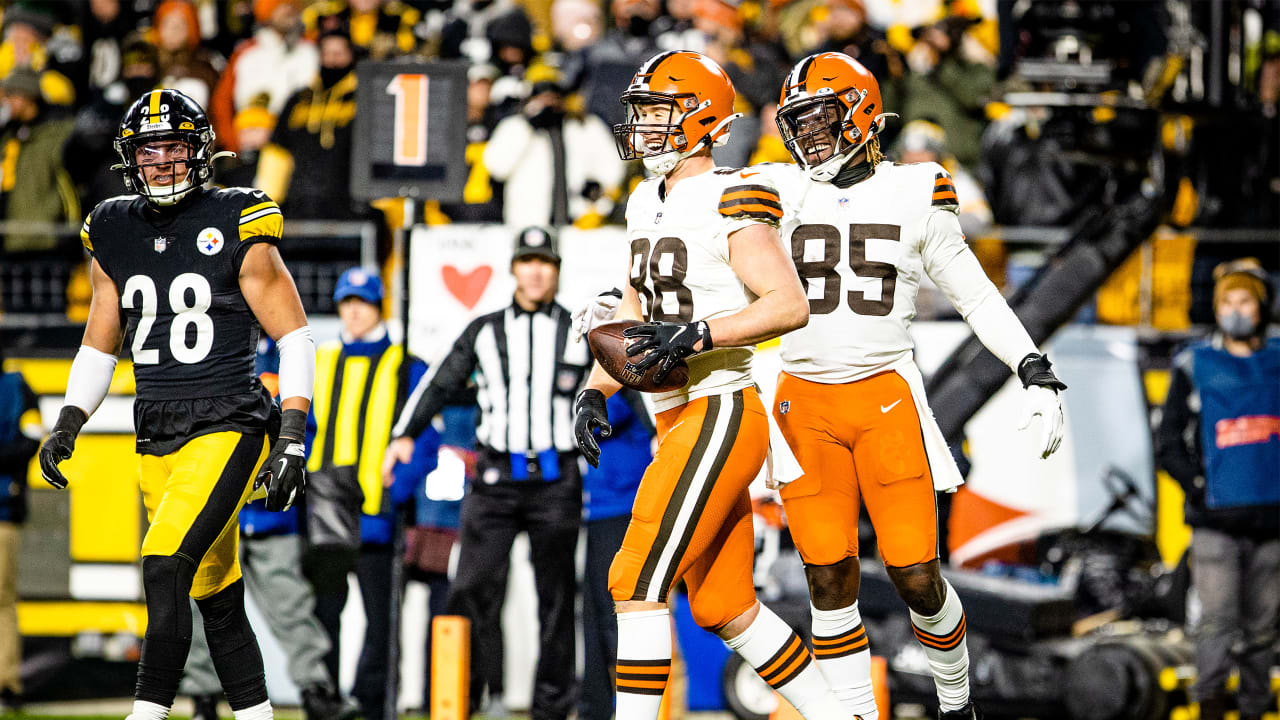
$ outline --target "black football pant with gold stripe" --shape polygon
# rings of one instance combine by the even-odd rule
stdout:
[[[188,597],[195,598],[204,617],[211,655],[229,704],[236,711],[267,701],[263,661],[244,609],[244,591],[238,559],[238,512],[252,492],[253,478],[268,449],[264,436],[222,432],[195,437],[174,453],[163,456],[143,455],[140,459],[140,482],[150,524],[142,546],[143,581],[148,611],[148,625],[140,657],[135,698],[167,707],[173,704],[191,642],[192,620]]]

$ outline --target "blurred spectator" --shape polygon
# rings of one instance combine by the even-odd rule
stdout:
[[[496,19],[513,11],[524,13],[512,0],[454,0],[451,8],[446,12],[440,38],[439,55],[442,59],[466,59],[473,63],[494,63],[494,55],[487,33],[488,26]]]
[[[411,389],[420,382],[428,369],[420,359],[404,355],[400,346],[392,344],[382,317],[383,287],[379,277],[354,267],[340,275],[333,297],[342,325],[340,341],[328,343],[317,349],[317,400],[312,406],[315,434],[307,469],[314,475],[324,475],[351,488],[360,508],[360,548],[354,566],[367,622],[352,695],[359,701],[364,720],[384,720],[392,642],[399,640],[391,635],[392,604],[401,602],[403,587],[394,586],[394,565],[403,561],[392,552],[396,533],[401,532],[399,513],[437,463],[440,435],[430,426],[416,439],[406,463],[397,465],[386,484],[380,470],[393,422]],[[326,580],[317,583],[316,613],[328,633],[332,647],[327,660],[331,675],[337,676],[340,653],[341,615],[348,596],[347,573],[326,568]],[[369,382],[351,383],[356,376],[367,377]]]
[[[906,69],[903,57],[890,46],[884,33],[872,26],[868,21],[864,0],[799,0],[788,4],[779,10],[779,29],[784,45],[792,57],[799,58],[813,53],[830,51],[844,53],[857,60],[873,74],[879,83],[884,107],[893,109],[901,106],[901,86]]]
[[[609,566],[622,544],[640,481],[653,456],[651,444],[655,434],[655,427],[639,392],[625,388],[608,399],[607,405],[612,431],[611,437],[600,440],[601,458],[599,467],[588,467],[583,483],[586,553],[582,588],[583,600],[584,669],[578,715],[581,720],[611,720],[614,708],[614,687],[611,675],[617,656],[617,624],[608,581]]]
[[[927,120],[916,120],[904,125],[895,146],[898,161],[902,163],[914,163],[933,162],[942,165],[952,177],[959,203],[959,216],[961,227],[967,237],[975,237],[988,229],[992,222],[992,216],[982,188],[977,181],[948,151],[946,133],[941,127]]]
[[[611,8],[615,26],[607,31],[603,39],[565,67],[566,87],[581,91],[587,111],[603,120],[608,127],[624,121],[623,109],[618,98],[642,63],[658,51],[654,35],[662,30],[661,24],[655,25],[661,14],[660,0],[613,0]]]
[[[618,158],[610,129],[597,116],[568,114],[564,106],[564,93],[558,83],[558,74],[544,65],[530,71],[531,96],[523,103],[522,111],[499,122],[483,154],[483,163],[494,179],[504,183],[503,217],[506,224],[514,226],[575,224],[581,227],[597,227],[613,208],[625,168]]]
[[[223,156],[215,162],[215,177],[218,184],[227,187],[257,187],[256,183],[262,149],[268,144],[276,124],[276,119],[266,108],[259,105],[253,105],[238,112],[233,122],[236,138],[239,148],[234,157]],[[283,198],[279,201],[283,204]]]
[[[283,211],[295,218],[353,219],[367,216],[367,210],[356,207],[351,197],[349,178],[357,77],[353,71],[355,58],[353,48],[345,27],[337,17],[326,17],[318,43],[320,54],[320,71],[309,86],[292,95],[284,105],[271,138],[260,156],[256,186],[280,203]]]
[[[3,204],[3,219],[11,221],[75,222],[80,216],[80,205],[71,178],[62,165],[63,151],[75,123],[64,111],[49,107],[42,97],[40,75],[28,68],[19,68],[12,71],[0,84],[3,95],[3,107],[8,119],[0,134],[3,161],[0,165],[0,200]],[[57,246],[57,237],[52,234],[7,233],[3,247],[6,251],[47,250]]]
[[[374,61],[414,52],[418,44],[414,29],[421,17],[419,10],[400,0],[322,0],[307,7],[302,14],[307,38],[318,38],[327,21],[335,20],[350,28],[350,37],[360,56]]]
[[[88,70],[87,86],[92,91],[101,91],[119,79],[124,62],[123,51],[125,40],[137,26],[137,18],[131,3],[126,3],[121,0],[88,0],[87,9],[79,22],[86,54],[88,58]]]
[[[211,94],[220,77],[213,58],[210,52],[201,46],[200,24],[195,5],[189,0],[165,0],[156,7],[153,24],[154,43],[158,51],[162,87],[179,90],[193,99],[202,107],[208,107]]]
[[[1222,264],[1215,272],[1214,304],[1218,326],[1210,339],[1193,344],[1175,355],[1171,382],[1157,438],[1159,462],[1186,491],[1186,521],[1192,526],[1191,559],[1192,579],[1202,610],[1195,636],[1196,694],[1202,720],[1222,720],[1226,707],[1226,681],[1233,665],[1239,668],[1238,708],[1240,720],[1260,720],[1272,702],[1269,676],[1280,619],[1280,484],[1275,473],[1280,464],[1280,338],[1266,339],[1273,293],[1258,262],[1251,258]]]
[[[960,14],[952,14],[937,22],[919,29],[918,37],[907,58],[911,72],[906,75],[902,102],[900,111],[904,120],[928,119],[935,122],[945,131],[949,150],[961,164],[969,168],[976,168],[980,159],[980,141],[986,124],[984,108],[995,86],[994,58],[988,54],[974,41],[967,38],[966,31],[979,20]]]
[[[462,202],[441,204],[439,208],[441,215],[434,220],[464,223],[502,223],[503,185],[492,178],[483,161],[484,152],[496,124],[495,109],[490,103],[491,90],[498,70],[490,65],[471,65],[468,71],[467,110],[467,143],[465,158],[469,171]]]
[[[0,78],[6,77],[17,69],[26,68],[36,72],[40,80],[39,84],[44,100],[50,104],[68,106],[75,102],[76,95],[74,86],[50,52],[48,45],[55,26],[55,18],[43,9],[20,4],[9,8],[3,14],[4,39],[0,46]]]
[[[63,163],[80,193],[81,207],[94,207],[103,200],[120,194],[125,189],[120,173],[110,168],[120,161],[113,144],[125,109],[145,93],[156,88],[158,79],[158,58],[155,48],[143,38],[142,33],[134,33],[123,42],[119,78],[94,95],[77,113],[73,130],[64,149]]]
[[[21,673],[22,643],[17,620],[17,581],[21,526],[27,517],[27,480],[29,463],[34,456],[44,432],[36,397],[19,372],[3,372],[4,352],[0,346],[0,711],[7,713],[17,710],[21,703],[22,693]]]
[[[313,83],[319,68],[319,53],[314,44],[303,39],[299,0],[254,0],[253,6],[256,28],[251,40],[243,43],[236,49],[214,91],[209,114],[215,130],[226,150],[238,150],[233,126],[235,113],[265,98],[267,109],[278,118],[289,96]]]

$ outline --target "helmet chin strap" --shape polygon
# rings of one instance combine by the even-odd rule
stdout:
[[[687,151],[672,150],[661,154],[643,157],[642,162],[648,171],[657,175],[665,175],[672,171],[680,161],[695,154],[708,144],[709,139],[714,137],[723,129],[728,127],[732,121],[742,117],[742,113],[733,113],[722,120],[695,145]],[[714,141],[713,146],[718,147],[723,145],[730,139],[727,131],[723,136]],[[704,106],[710,104],[704,102]],[[695,112],[703,108],[699,107]]]

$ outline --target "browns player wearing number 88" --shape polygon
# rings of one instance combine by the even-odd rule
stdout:
[[[748,486],[763,464],[768,446],[767,417],[751,380],[753,345],[805,324],[808,312],[802,289],[775,231],[782,214],[776,189],[754,172],[715,168],[710,149],[727,138],[735,93],[726,73],[711,60],[694,52],[665,52],[644,63],[622,98],[628,121],[614,127],[622,159],[640,158],[654,174],[631,193],[626,216],[631,247],[630,278],[617,318],[647,321],[627,330],[638,365],[668,368],[687,358],[690,378],[685,387],[656,396],[659,447],[639,486],[625,538],[609,570],[609,586],[618,614],[617,709],[618,720],[655,720],[670,671],[671,643],[667,597],[675,581],[685,580],[694,620],[726,641],[809,720],[846,719],[848,715],[812,663],[812,656],[789,626],[757,601],[752,583],[753,537]],[[609,434],[604,397],[621,387],[597,365],[577,402],[575,432],[579,446],[594,465],[600,453],[592,429]]]
[[[1031,415],[1040,415],[1043,429],[1038,450],[1045,458],[1058,447],[1063,419],[1058,394],[1064,387],[968,249],[957,218],[958,203],[950,176],[936,163],[901,165],[882,161],[878,136],[886,118],[876,79],[856,61],[840,53],[820,53],[800,61],[786,77],[776,122],[797,165],[763,165],[752,168],[777,183],[787,215],[781,232],[809,296],[810,324],[782,339],[783,368],[772,412],[806,474],[780,488],[795,544],[803,558],[811,591],[813,641],[819,666],[849,710],[867,720],[878,717],[871,687],[869,644],[859,616],[858,513],[864,504],[876,530],[880,553],[896,589],[909,607],[913,627],[933,670],[943,719],[972,718],[977,712],[969,699],[965,619],[959,599],[939,573],[934,490],[951,491],[962,481],[927,405],[908,330],[922,273],[929,274],[987,347],[1018,373],[1027,389]]]
[[[265,489],[268,509],[283,510],[304,487],[305,424],[314,382],[315,350],[297,290],[275,247],[282,233],[283,218],[276,204],[260,192],[243,188],[207,189],[214,136],[203,110],[186,95],[169,89],[147,92],[124,113],[115,144],[129,193],[100,203],[85,221],[80,238],[91,256],[92,299],[82,345],[71,368],[64,407],[40,454],[43,477],[58,489],[68,486],[58,464],[73,455],[75,436],[106,395],[123,341],[130,344],[136,382],[134,420],[140,465],[139,479],[150,524],[140,551],[149,620],[138,669],[132,720],[164,720],[174,699],[191,641],[192,623],[188,594],[201,606],[212,660],[237,720],[265,720],[273,716],[266,692],[262,658],[244,609],[244,592],[237,550],[239,509],[257,489]],[[277,341],[280,357],[279,391],[283,414],[253,371],[259,325]]]

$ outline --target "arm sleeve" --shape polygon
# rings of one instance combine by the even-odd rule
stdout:
[[[476,365],[475,340],[484,324],[484,318],[479,318],[471,323],[458,338],[450,351],[440,363],[426,372],[409,397],[392,432],[392,438],[409,437],[416,438],[428,430],[434,417],[442,410],[451,392],[467,382]]]
[[[994,285],[988,278],[965,241],[957,215],[945,207],[931,211],[926,217],[923,244],[921,252],[925,271],[967,322],[984,346],[1015,372],[1019,362],[1029,354],[1039,352],[1023,326]]]
[[[1193,389],[1191,378],[1186,368],[1175,366],[1171,373],[1171,381],[1156,436],[1156,453],[1158,462],[1188,493],[1192,490],[1196,477],[1202,474],[1201,464],[1194,449],[1188,444],[1188,434],[1195,431],[1197,423],[1196,413],[1191,410],[1189,399]]]

